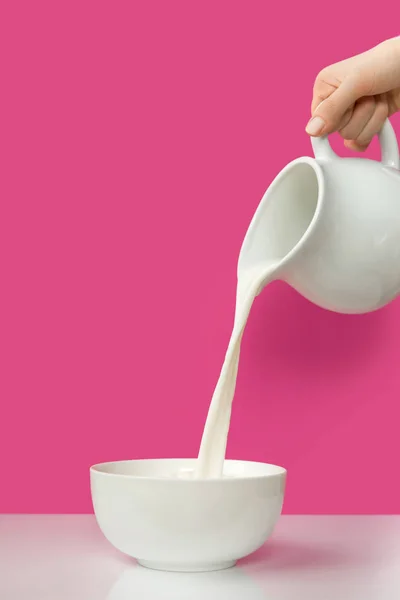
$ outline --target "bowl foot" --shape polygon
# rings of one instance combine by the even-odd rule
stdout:
[[[236,561],[230,561],[210,563],[190,564],[156,562],[144,560],[137,560],[138,564],[145,568],[162,571],[181,572],[206,572],[224,570],[235,566]]]

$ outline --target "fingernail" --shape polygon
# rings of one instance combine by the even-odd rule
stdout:
[[[325,125],[325,122],[321,117],[317,116],[313,118],[312,118],[307,125],[306,130],[306,131],[309,135],[314,136],[318,135],[323,129]]]

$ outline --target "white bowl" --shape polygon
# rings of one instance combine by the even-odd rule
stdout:
[[[105,537],[120,551],[137,559],[142,566],[166,571],[212,571],[231,567],[240,559],[261,547],[270,535],[280,515],[283,502],[286,477],[286,470],[281,467],[262,463],[227,460],[224,467],[224,478],[199,480],[191,478],[196,459],[152,459],[102,463],[90,468],[92,498],[97,521]]]

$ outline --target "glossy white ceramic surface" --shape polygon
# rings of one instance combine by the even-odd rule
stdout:
[[[161,459],[106,463],[92,467],[90,471],[93,503],[97,521],[106,538],[122,552],[137,559],[144,566],[156,569],[175,571],[206,571],[223,569],[233,566],[237,560],[250,554],[263,545],[272,532],[281,513],[284,495],[286,472],[283,468],[271,465],[241,461],[225,461],[223,479],[193,480],[190,475],[195,465],[195,459]]]
[[[312,302],[324,308],[343,313],[364,313],[378,309],[395,298],[400,290],[400,180],[398,147],[394,131],[388,120],[380,135],[382,162],[359,158],[342,158],[335,154],[326,138],[312,140],[316,159],[302,157],[287,165],[268,188],[255,214],[244,241],[239,258],[239,271],[256,264],[278,260],[275,277],[285,281]]]
[[[0,600],[398,600],[400,587],[400,516],[282,516],[271,539],[260,550],[230,570],[205,573],[169,573],[145,569],[117,551],[104,539],[92,515],[0,515]]]

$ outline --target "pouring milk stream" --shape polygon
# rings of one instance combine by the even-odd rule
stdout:
[[[222,476],[233,399],[235,390],[242,336],[255,297],[270,282],[276,279],[285,281],[305,297],[323,308],[346,314],[368,312],[381,308],[395,298],[400,292],[400,178],[397,138],[388,120],[379,135],[382,155],[381,162],[358,158],[339,158],[331,148],[327,138],[312,138],[315,159],[304,157],[295,160],[284,168],[267,190],[254,216],[244,240],[239,258],[236,306],[233,330],[220,376],[212,398],[204,430],[194,476],[198,478],[217,478]]]

